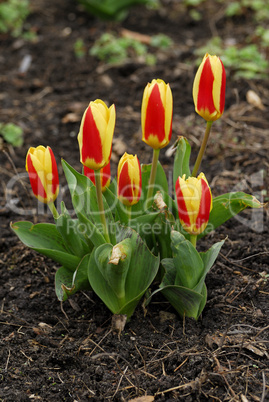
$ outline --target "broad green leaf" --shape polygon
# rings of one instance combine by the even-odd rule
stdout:
[[[171,235],[171,246],[173,254],[173,258],[176,269],[176,276],[174,284],[192,289],[195,287],[203,274],[204,270],[204,265],[202,260],[198,252],[189,240],[186,240],[184,236],[180,233],[172,230]]]
[[[213,207],[209,218],[209,222],[205,231],[198,237],[202,237],[209,233],[237,214],[242,211],[248,207],[255,208],[261,208],[265,205],[261,203],[254,196],[247,194],[243,192],[230,192],[232,193],[227,193],[214,198],[213,201]]]
[[[145,213],[146,208],[145,207],[149,180],[150,176],[151,168],[151,164],[141,165],[142,184],[141,199],[137,204],[132,206],[132,219]],[[153,196],[157,193],[155,192],[160,191],[163,193],[169,193],[167,178],[162,166],[158,161],[156,176],[156,179],[154,187]]]
[[[204,293],[200,294],[190,289],[181,286],[173,285],[166,285],[161,284],[159,289],[153,292],[150,297],[147,301],[148,304],[154,295],[161,291],[165,297],[175,309],[182,317],[190,317],[196,319],[200,316],[200,305],[204,303]]]
[[[83,193],[88,187],[92,187],[94,185],[93,184],[90,179],[86,176],[77,172],[76,170],[69,165],[66,161],[62,159],[62,164],[63,168],[71,195],[71,197],[76,189],[77,193],[79,192],[77,188],[77,186],[80,190],[80,193]]]
[[[189,143],[185,137],[181,136],[182,137],[178,137],[178,139],[175,145],[176,145],[176,151],[174,159],[173,178],[173,188],[175,188],[175,184],[179,176],[181,177],[185,174],[187,179],[191,174],[189,166],[189,162],[191,153],[191,147]]]
[[[11,228],[25,245],[52,259],[57,262],[74,272],[80,260],[80,258],[71,254],[65,244],[64,240],[58,231],[54,224],[43,223],[35,224],[35,225],[30,222],[22,221],[11,224]]]
[[[76,268],[75,272],[71,272],[70,270],[63,266],[58,269],[55,276],[55,291],[57,296],[60,301],[64,301],[70,296],[80,290],[90,289],[90,283],[89,285],[87,270],[90,257],[90,253],[89,255],[84,256],[81,260]]]
[[[102,244],[106,243],[106,241],[103,235],[97,226],[90,220],[84,215],[80,213],[78,213],[78,218],[81,226],[81,230],[83,230],[85,239],[91,240],[89,241],[92,242],[94,246],[99,246]]]
[[[205,280],[205,278],[207,274],[213,265],[219,254],[221,248],[225,241],[225,240],[219,242],[214,244],[210,249],[205,252],[200,252],[199,254],[202,260],[204,265],[204,269],[203,274],[199,282],[195,287],[194,290],[199,293],[202,292],[203,284]]]
[[[85,230],[89,230],[84,234],[94,243],[92,244],[97,245],[99,240],[92,240],[91,235],[97,236],[98,233],[103,233],[103,228],[99,212],[95,187],[91,181],[85,176],[79,173],[64,161],[62,161],[63,168],[66,176],[72,199],[72,203],[81,224],[85,225]],[[111,238],[111,242],[115,244],[114,229],[113,227],[114,221],[112,214],[104,196],[103,197],[103,202],[108,228]],[[93,226],[99,227],[96,231]]]
[[[85,255],[89,253],[93,247],[93,245],[89,246],[83,237],[83,232],[80,227],[80,223],[78,219],[72,219],[70,216],[62,201],[62,213],[56,220],[56,227],[58,231],[61,235],[64,240],[66,246],[70,251],[70,253],[75,255],[81,258]]]
[[[156,275],[159,265],[159,258],[154,256],[149,250],[147,246],[136,232],[130,228],[119,227],[117,238],[118,244],[126,242],[128,255],[128,270],[126,274],[127,264],[124,268],[122,277],[125,283],[125,293],[124,297],[118,297],[115,283],[117,276],[119,279],[119,271],[115,270],[115,277],[111,281],[111,275],[113,275],[113,267],[105,267],[111,257],[112,249],[112,245],[104,245],[96,248],[91,257],[89,262],[88,273],[89,281],[94,291],[114,314],[126,314],[129,318],[132,314],[138,302]]]

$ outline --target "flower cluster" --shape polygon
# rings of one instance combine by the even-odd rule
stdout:
[[[24,243],[61,264],[56,274],[55,291],[61,302],[80,289],[92,289],[114,314],[126,314],[128,318],[132,315],[139,301],[155,278],[160,278],[159,288],[154,291],[148,301],[160,290],[180,315],[198,319],[205,305],[207,296],[205,277],[217,257],[223,242],[216,243],[207,252],[199,253],[196,248],[197,239],[218,226],[246,207],[260,208],[261,204],[251,196],[243,193],[233,193],[213,198],[209,184],[204,173],[198,173],[213,121],[221,117],[224,111],[226,78],[224,66],[218,57],[206,54],[196,74],[193,85],[193,96],[196,112],[205,119],[207,123],[204,137],[192,173],[189,164],[191,149],[186,137],[178,137],[175,147],[173,178],[175,200],[171,198],[165,173],[159,161],[160,150],[169,144],[172,134],[173,98],[170,86],[160,79],[154,79],[145,88],[142,99],[141,114],[142,140],[154,150],[151,165],[141,165],[137,156],[125,153],[119,161],[116,180],[111,178],[110,162],[116,118],[115,105],[108,106],[101,100],[92,101],[83,114],[78,135],[82,173],[79,173],[63,160],[62,165],[67,180],[76,217],[72,218],[62,201],[60,214],[54,204],[59,192],[59,179],[55,158],[50,147],[29,148],[26,158],[26,166],[34,195],[51,209],[56,225],[44,224],[33,225],[29,222],[17,222],[12,225],[12,229]]]

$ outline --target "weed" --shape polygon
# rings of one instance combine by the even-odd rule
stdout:
[[[2,136],[3,137],[5,141],[9,143],[15,147],[20,147],[23,143],[23,132],[22,128],[12,123],[8,123],[6,124],[0,123],[0,136]]]
[[[5,33],[9,32],[15,37],[22,35],[23,25],[25,20],[30,13],[29,4],[29,0],[8,0],[0,3],[0,32]]]
[[[207,52],[211,54],[216,54],[221,55],[221,58],[225,66],[230,68],[234,73],[234,77],[237,78],[258,79],[267,77],[267,71],[269,67],[269,62],[265,58],[261,52],[256,44],[250,44],[240,48],[234,45],[229,46],[225,47],[220,37],[215,37],[207,43],[205,47],[201,48],[194,53],[200,58],[196,60],[199,64],[200,59],[203,54]]]

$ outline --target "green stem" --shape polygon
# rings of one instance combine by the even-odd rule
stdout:
[[[198,235],[190,235],[190,241],[195,248],[196,248],[197,236]]]
[[[151,170],[150,177],[148,185],[148,189],[146,203],[146,209],[147,209],[151,206],[154,187],[156,177],[157,167],[160,150],[161,149],[154,149],[153,152],[153,156]]]
[[[128,223],[131,219],[131,208],[133,207],[126,205],[125,207],[126,209]]]
[[[101,222],[103,226],[103,232],[105,239],[109,244],[110,242],[110,240],[107,225],[104,209],[103,199],[102,192],[101,181],[100,168],[99,170],[95,170],[95,176],[96,192],[98,205]]]
[[[53,202],[49,202],[48,205],[49,208],[53,216],[54,220],[58,219],[59,217],[58,211],[57,210]]]
[[[210,132],[213,121],[208,121],[206,127],[206,128],[204,136],[199,152],[193,169],[192,174],[193,177],[196,177],[202,160],[206,147]]]

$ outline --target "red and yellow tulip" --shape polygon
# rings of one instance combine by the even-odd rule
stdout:
[[[179,219],[184,229],[191,235],[198,235],[204,231],[208,223],[210,213],[212,209],[212,196],[210,188],[204,174],[200,173],[199,177],[190,177],[186,180],[184,175],[179,177],[175,185]]]
[[[118,198],[123,204],[127,206],[131,206],[137,203],[141,196],[141,169],[139,161],[136,155],[135,156],[125,153],[121,158],[118,165],[117,180],[117,194]]]
[[[29,148],[26,158],[26,169],[28,173],[32,189],[34,194],[38,199],[40,201],[46,204],[54,202],[58,195],[59,191],[59,180],[57,166],[55,158],[53,153],[50,147],[45,148],[45,147],[40,145],[36,148],[33,147]]]
[[[202,62],[197,71],[193,85],[193,96],[196,112],[207,121],[214,121],[218,119],[222,116],[224,110],[225,100],[226,74],[223,64],[219,57],[206,54],[204,57]]]
[[[85,111],[83,115],[78,136],[78,139],[80,151],[80,160],[83,165],[94,170],[99,170],[109,163],[111,155],[112,142],[115,126],[116,113],[114,104],[108,108],[102,100],[97,99],[97,100],[91,102]]]
[[[147,85],[144,91],[142,102],[141,113],[142,135],[142,140],[154,149],[160,149],[166,146],[170,142],[172,133],[173,98],[170,86],[160,79],[155,79]]]
[[[100,169],[101,181],[102,192],[104,192],[105,191],[107,187],[109,187],[111,179],[111,174],[110,163],[107,164],[107,165]],[[95,171],[85,166],[84,167],[84,175],[88,177],[93,183],[95,186]]]

